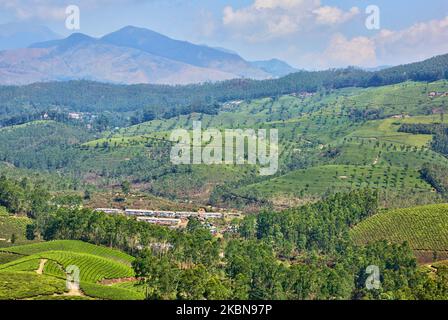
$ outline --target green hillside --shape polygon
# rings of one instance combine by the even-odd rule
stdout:
[[[70,147],[89,139],[90,135],[85,130],[65,124],[54,121],[36,121],[25,124],[16,126],[7,127],[0,129],[0,160],[10,163],[18,167],[34,169],[57,169],[69,165],[73,165],[72,161],[76,159],[76,150]]]
[[[271,196],[288,194],[300,196],[307,195],[320,195],[337,191],[347,191],[358,188],[367,188],[404,192],[431,192],[432,187],[419,178],[419,174],[416,170],[397,167],[328,165],[326,166],[314,167],[296,171],[283,176],[240,189],[247,194],[253,190],[267,196]]]
[[[98,257],[93,255],[69,252],[55,251],[49,251],[28,256],[0,266],[0,270],[8,271],[12,270],[17,271],[32,271],[38,269],[39,263],[42,259],[49,260],[57,264],[64,270],[69,266],[76,265],[80,270],[80,277],[81,281],[94,283],[106,279],[115,279],[132,277],[134,274],[130,266],[119,263],[112,260]],[[52,275],[59,274],[54,271],[53,270]]]
[[[65,281],[57,278],[41,275],[37,275],[36,273],[22,272],[2,272],[0,274],[0,300],[7,300],[31,298],[39,296],[51,296],[55,294],[63,294],[65,291]]]
[[[100,246],[96,246],[91,244],[80,241],[66,240],[55,240],[57,241],[52,241],[20,246],[16,246],[4,249],[0,251],[14,253],[24,255],[32,255],[50,251],[56,251],[94,255],[100,257],[109,259],[126,264],[128,264],[133,261],[134,258],[118,250]]]
[[[117,300],[140,300],[145,298],[143,292],[124,288],[101,285],[101,281],[107,279],[114,279],[131,278],[135,275],[130,263],[134,258],[118,250],[97,246],[79,241],[55,241],[5,248],[0,251],[0,258],[9,255],[14,257],[9,261],[0,259],[0,289],[4,289],[5,295],[0,294],[0,299],[45,299],[50,296],[57,295],[59,299],[94,299]],[[73,265],[78,267],[80,271],[80,292],[70,292],[65,288],[66,268]],[[17,284],[12,283],[9,279],[15,279]]]
[[[201,110],[214,109],[214,102],[224,102],[237,99],[246,100],[300,92],[304,91],[315,92],[322,89],[329,90],[335,88],[366,87],[377,87],[411,81],[433,82],[438,80],[447,78],[446,74],[448,67],[448,55],[442,55],[421,62],[390,68],[375,72],[369,72],[354,68],[321,71],[313,72],[301,71],[281,78],[259,81],[247,79],[238,79],[214,83],[205,83],[201,85],[178,86],[150,85],[135,85],[131,86],[107,84],[88,81],[77,81],[42,83],[19,87],[15,86],[0,86],[0,99],[4,106],[0,113],[0,118],[7,122],[13,116],[20,118],[26,115],[47,111],[50,106],[56,106],[63,110],[69,110],[73,112],[90,112],[108,115],[112,118],[122,118],[120,122],[129,117],[129,113],[139,111],[145,106],[150,106],[149,110],[153,113],[166,118],[192,110]]]
[[[431,149],[432,135],[400,132],[402,124],[433,124],[448,121],[435,111],[448,106],[446,97],[428,97],[430,91],[448,91],[448,80],[434,82],[404,82],[397,84],[364,88],[346,88],[321,90],[305,97],[289,94],[221,103],[219,110],[212,113],[183,113],[135,125],[98,131],[87,130],[81,125],[51,121],[37,121],[0,130],[0,159],[16,166],[3,169],[8,175],[20,176],[41,173],[40,180],[58,181],[58,184],[44,183],[54,190],[65,192],[69,189],[93,189],[106,194],[126,180],[130,181],[135,192],[181,201],[192,201],[197,207],[209,204],[225,207],[242,207],[238,201],[228,201],[235,195],[245,197],[252,192],[261,201],[286,197],[298,200],[319,197],[331,192],[362,187],[377,188],[387,193],[394,192],[403,195],[422,194],[427,204],[434,200],[433,190],[420,176],[420,169],[427,163],[448,167],[448,159]],[[174,166],[169,159],[171,145],[167,140],[171,131],[176,128],[192,129],[193,121],[201,121],[203,128],[217,128],[223,130],[227,128],[275,128],[279,130],[280,146],[279,172],[276,176],[260,178],[254,166],[208,166],[202,165]],[[219,186],[227,186],[232,189],[233,196],[220,194]],[[412,200],[410,205],[421,203]],[[112,202],[111,198],[101,202]]]
[[[433,109],[446,105],[447,101],[443,98],[429,98],[428,93],[432,91],[448,91],[448,82],[443,80],[431,83],[408,82],[392,85],[365,89],[351,88],[319,92],[313,96],[302,98],[290,95],[252,100],[248,100],[225,104],[217,114],[206,114],[194,113],[161,120],[155,120],[103,134],[103,138],[84,143],[91,150],[104,150],[106,158],[132,147],[138,150],[168,138],[170,131],[176,128],[192,129],[193,121],[201,121],[203,128],[275,128],[279,130],[280,140],[280,173],[274,177],[259,180],[249,171],[242,170],[240,166],[228,167],[194,165],[185,170],[167,171],[162,175],[144,178],[150,185],[150,191],[158,195],[206,202],[214,187],[224,184],[235,186],[234,193],[244,196],[251,193],[273,200],[277,197],[307,198],[321,196],[329,191],[348,190],[359,187],[371,187],[403,194],[425,193],[425,198],[433,198],[432,187],[421,179],[419,171],[425,163],[435,163],[448,167],[448,159],[430,149],[431,135],[405,133],[398,131],[403,124],[425,123],[437,123],[443,120],[439,114],[431,114]],[[146,160],[142,160],[139,166],[141,170]]]
[[[7,247],[11,245],[12,238],[14,238],[14,244],[19,244],[30,243],[26,239],[26,226],[32,221],[25,217],[19,217],[10,215],[4,211],[2,212],[3,209],[0,206],[0,247]]]
[[[355,68],[312,72],[302,71],[281,78],[262,81],[243,79],[183,86],[135,85],[130,86],[81,81],[45,83],[22,86],[0,86],[0,300],[270,300],[432,300],[448,298],[448,140],[448,54],[419,63],[370,72]],[[262,161],[250,164],[176,164],[172,161],[173,141],[168,141],[174,129],[190,131],[198,120],[204,130],[278,130],[278,171],[268,177],[258,174]],[[136,209],[154,210],[159,217],[190,216],[179,221],[162,220],[148,221],[123,214],[106,213],[95,208]],[[381,289],[368,289],[366,268],[373,265],[381,269]],[[80,288],[66,287],[72,267],[79,268]],[[222,219],[204,214],[167,214],[159,211],[222,212]],[[200,143],[201,147],[214,145],[219,139],[209,139]],[[258,143],[258,161],[262,157]]]
[[[352,237],[357,244],[361,245],[379,240],[387,240],[394,243],[408,242],[412,249],[424,251],[448,251],[448,204],[442,204],[440,205],[433,205],[387,211],[378,214],[362,222],[352,230]]]

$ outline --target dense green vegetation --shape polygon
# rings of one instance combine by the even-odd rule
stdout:
[[[95,212],[88,209],[72,209],[62,208],[58,210],[43,214],[35,220],[33,225],[29,228],[34,231],[28,237],[41,237],[46,240],[82,240],[97,245],[103,245],[120,249],[131,253],[138,249],[139,244],[147,245],[152,239],[161,239],[170,234],[169,230],[162,227],[151,225],[121,216]]]
[[[279,79],[259,81],[242,79],[198,85],[180,86],[152,85],[138,85],[130,86],[105,84],[85,81],[78,81],[34,84],[22,87],[10,86],[0,86],[0,100],[2,104],[0,119],[7,123],[12,118],[22,117],[27,114],[45,111],[71,111],[103,114],[96,122],[99,127],[126,123],[125,118],[132,114],[137,121],[144,121],[153,117],[166,118],[171,118],[181,114],[189,114],[193,112],[199,112],[212,114],[216,113],[217,107],[216,102],[222,102],[239,99],[243,100],[301,92],[315,92],[322,89],[337,89],[351,87],[375,87],[411,81],[431,82],[446,79],[448,68],[448,56],[440,56],[418,63],[395,67],[376,72],[368,72],[353,68],[313,72],[302,71]],[[140,110],[147,108],[146,113]]]
[[[0,248],[6,246],[22,244],[28,242],[26,238],[26,228],[31,222],[30,218],[22,217],[18,217],[9,215],[1,206],[0,209]]]
[[[110,286],[104,286],[85,282],[80,284],[83,291],[87,296],[104,300],[144,300],[146,296],[142,293],[127,289]]]
[[[448,271],[441,262],[428,270],[418,266],[416,256],[421,251],[432,253],[432,261],[442,260],[448,249],[447,205],[411,206],[446,202],[448,194],[447,170],[448,120],[444,117],[448,104],[446,96],[429,92],[448,92],[447,55],[423,62],[372,73],[352,68],[317,72],[301,72],[279,79],[262,81],[238,80],[187,86],[123,86],[80,81],[74,82],[35,84],[24,87],[0,87],[0,248],[0,299],[406,299],[448,299]],[[194,121],[201,121],[203,129],[279,129],[279,170],[274,176],[258,176],[258,165],[173,165],[170,160],[170,132],[177,128],[191,130]],[[174,229],[149,224],[120,215],[109,215],[91,208],[108,207],[176,210],[219,209],[240,209],[244,217],[205,222],[191,218],[185,228]],[[66,269],[70,264],[80,267],[81,285],[79,291],[68,292],[65,287]],[[381,289],[366,290],[366,268],[372,264],[380,268]],[[218,234],[209,231],[213,224],[220,226]]]
[[[377,216],[377,193],[365,190],[347,194],[338,194],[318,203],[278,213],[266,211],[257,215],[247,216],[240,224],[238,233],[229,233],[221,240],[215,238],[196,219],[192,219],[185,230],[171,230],[155,227],[117,216],[108,216],[86,210],[62,209],[47,217],[47,227],[41,225],[44,238],[50,229],[54,238],[78,239],[99,243],[105,242],[116,247],[121,247],[137,256],[132,263],[135,273],[142,280],[112,286],[122,291],[107,291],[105,287],[80,286],[88,296],[95,297],[93,292],[108,292],[110,298],[119,297],[129,299],[146,296],[151,299],[367,299],[422,299],[443,298],[447,290],[442,271],[435,278],[419,271],[410,246],[406,245],[391,245],[385,242],[377,242],[358,247],[351,244],[350,229]],[[62,264],[75,263],[82,264],[93,257],[87,253],[45,251],[6,264],[6,269],[15,265],[19,270],[36,268],[36,258],[45,258]],[[62,242],[58,241],[8,249],[23,253],[33,253],[39,250],[62,248],[91,252],[90,246],[77,242]],[[370,291],[365,289],[365,268],[372,264],[380,266],[383,286],[380,290]],[[89,264],[89,272],[82,278],[92,283],[105,277],[100,263]],[[148,248],[141,251],[117,241],[109,243],[111,234],[120,239],[130,239],[131,231],[134,243]],[[123,226],[110,232],[92,233],[103,224]],[[108,261],[108,275],[125,277],[132,276],[122,271],[111,274],[115,264]],[[48,266],[48,274],[56,274],[53,267]],[[115,253],[103,254],[103,249],[98,252],[109,257]],[[428,230],[429,225],[423,225],[421,230]],[[92,224],[94,216],[97,225]],[[101,261],[106,258],[95,258]]]
[[[348,229],[364,219],[374,214],[377,209],[377,194],[365,190],[346,194],[338,194],[316,204],[276,213],[268,212],[263,212],[255,216],[247,216],[240,228],[240,233],[247,239],[266,239],[286,255],[290,255],[294,252],[312,251],[316,250],[328,253],[337,250],[342,250],[347,242]]]
[[[72,161],[76,159],[77,150],[71,146],[87,141],[91,136],[85,130],[60,123],[51,121],[39,121],[17,126],[9,127],[1,129],[0,134],[0,160],[6,162],[10,163],[17,167],[29,168],[46,170],[51,169],[59,169],[73,165]]]
[[[8,211],[12,213],[27,213],[29,216],[34,217],[40,213],[45,211],[49,206],[48,202],[50,199],[50,194],[39,186],[32,184],[30,184],[28,179],[24,178],[19,182],[13,179],[10,179],[3,175],[0,178],[0,206],[3,206]]]
[[[350,244],[349,233],[350,227],[376,211],[376,195],[368,192],[362,192],[349,195],[338,195],[320,203],[281,213],[267,213],[247,217],[240,226],[241,237],[231,237],[225,244],[223,270],[213,263],[205,264],[184,265],[174,251],[165,253],[146,251],[140,254],[133,264],[137,275],[144,278],[149,298],[158,299],[348,299],[446,299],[447,287],[446,272],[441,270],[435,279],[418,270],[416,261],[408,245],[391,245],[386,242],[372,243],[363,247],[356,247]],[[380,267],[382,289],[370,291],[365,289],[366,267],[373,264]]]
[[[37,170],[42,176],[36,183],[43,186],[42,179],[49,182],[44,184],[49,191],[96,190],[108,191],[126,180],[131,183],[131,190],[179,201],[193,201],[200,206],[208,204],[251,210],[275,206],[282,208],[285,202],[307,201],[334,191],[367,187],[381,189],[382,204],[393,207],[394,203],[390,199],[408,195],[419,194],[410,204],[429,203],[436,200],[431,190],[431,182],[421,178],[419,172],[425,164],[448,165],[447,161],[431,143],[431,132],[410,130],[411,125],[437,127],[444,120],[439,113],[431,115],[434,111],[446,107],[445,97],[430,98],[427,93],[448,91],[448,84],[445,80],[430,83],[408,82],[387,86],[365,88],[325,89],[312,96],[303,97],[288,95],[226,103],[215,114],[191,113],[166,119],[159,118],[133,126],[96,133],[84,128],[90,120],[53,121],[39,121],[0,130],[0,140],[4,145],[4,171],[10,176],[19,174],[31,177]],[[277,128],[280,135],[279,173],[273,177],[259,177],[255,166],[173,166],[169,158],[171,144],[167,141],[170,131],[176,128],[191,128],[193,121],[201,121],[204,128]],[[154,118],[148,110],[147,120]],[[31,147],[25,146],[32,141]],[[13,164],[21,169],[13,168]]]
[[[377,193],[364,190],[347,194],[337,194],[317,203],[277,213],[266,211],[256,215],[249,215],[239,223],[238,233],[230,232],[221,239],[214,238],[197,219],[191,219],[185,230],[171,230],[138,222],[132,219],[84,210],[64,208],[45,215],[45,222],[35,229],[35,235],[48,239],[76,239],[123,249],[136,255],[136,259],[116,250],[78,241],[61,240],[7,248],[3,252],[22,254],[18,258],[0,265],[0,277],[4,274],[49,280],[65,278],[64,267],[74,264],[81,268],[81,298],[121,299],[260,299],[446,299],[448,285],[444,269],[439,268],[436,276],[420,271],[411,249],[421,243],[429,244],[425,250],[446,249],[446,245],[429,239],[440,239],[445,228],[435,222],[447,220],[442,215],[447,211],[445,206],[427,207],[419,217],[432,217],[427,224],[423,219],[421,225],[414,219],[408,219],[409,213],[398,214],[397,220],[410,222],[401,229],[407,233],[391,239],[398,244],[369,241],[384,239],[380,236],[365,242],[354,236],[357,246],[351,243],[350,230],[355,226],[353,234],[364,234],[359,231],[364,224],[372,225],[373,219],[387,214],[378,212]],[[368,265],[378,265],[381,271],[381,289],[370,291],[365,288],[366,275],[365,270]],[[108,287],[97,282],[103,279],[114,279],[129,278],[128,281]],[[34,290],[31,281],[29,298],[48,295],[47,289]],[[7,298],[22,298],[21,289],[10,289]],[[392,222],[384,234],[392,236],[396,223]],[[45,263],[40,276],[35,273],[44,259]],[[416,240],[419,234],[416,229],[429,236]],[[412,234],[414,238],[408,239],[405,234]],[[409,239],[409,245],[400,243]],[[140,280],[136,282],[133,272]],[[134,271],[128,266],[131,261]],[[396,212],[387,216],[395,217]]]
[[[401,243],[406,241],[412,249],[416,250],[433,251],[445,251],[448,246],[448,205],[433,205],[406,209],[398,209],[380,213],[362,222],[353,229],[352,235],[356,243],[363,244],[380,240],[387,240],[394,243]]]
[[[444,166],[433,164],[428,164],[422,167],[421,174],[422,178],[432,185],[434,188],[436,190],[443,195],[446,196],[448,191],[448,185],[447,168]]]

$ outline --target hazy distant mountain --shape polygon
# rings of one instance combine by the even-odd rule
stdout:
[[[21,48],[25,48],[33,43],[38,42],[47,41],[61,38],[61,36],[55,33],[48,28],[44,26],[37,25],[29,23],[9,23],[0,25],[0,50],[14,49]]]
[[[160,84],[184,84],[235,78],[235,75],[212,69],[203,68],[176,61],[131,48],[115,46],[82,34],[74,34],[66,39],[37,44],[25,49],[11,50],[0,52],[0,84],[26,84],[37,82],[74,80],[81,79],[124,84],[151,83]]]
[[[237,55],[238,53],[232,50],[226,48],[220,47],[211,47],[214,49],[227,53]]]
[[[256,61],[252,62],[252,65],[274,76],[275,77],[280,77],[299,71],[299,70],[294,68],[285,62],[277,59],[270,59],[272,60],[260,61]]]
[[[98,39],[78,33],[63,39],[40,42],[23,49],[9,50],[0,52],[0,84],[16,84],[21,85],[35,82],[77,80],[91,80],[127,84],[145,83],[164,84],[186,84],[225,80],[237,78],[265,79],[273,77],[269,73],[254,66],[236,54],[205,46],[201,46],[182,41],[174,40],[153,31],[132,27],[127,27]]]
[[[253,66],[238,55],[206,46],[197,45],[184,41],[175,40],[153,31],[146,29],[129,26],[105,36],[100,40],[110,44],[137,49],[152,54],[196,66],[215,69],[241,77],[260,79],[269,78],[269,74]]]

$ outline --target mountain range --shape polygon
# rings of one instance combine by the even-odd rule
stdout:
[[[28,46],[33,43],[47,41],[61,38],[61,36],[57,34],[45,26],[22,22],[20,23],[9,23],[0,25],[0,50],[7,50],[12,49],[23,48]]]
[[[283,61],[276,59],[270,59],[272,60],[260,61],[256,61],[252,62],[252,65],[276,77],[282,77],[292,73],[298,72],[299,70],[292,67],[290,65]]]
[[[95,38],[77,32],[64,39],[37,42],[25,48],[0,51],[0,84],[7,85],[22,85],[39,82],[78,80],[88,80],[112,83],[127,84],[138,84],[143,83],[176,85],[183,84],[211,82],[238,78],[267,79],[283,76],[296,70],[284,62],[277,60],[250,62],[245,60],[237,54],[231,51],[172,39],[159,33],[146,29],[129,26],[99,38]]]

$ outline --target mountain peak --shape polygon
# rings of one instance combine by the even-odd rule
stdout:
[[[163,42],[176,41],[169,38],[161,34],[151,30],[139,27],[131,26],[126,26],[116,31],[106,35],[101,38],[101,41],[116,45],[120,45],[133,48],[138,49],[145,51],[149,51],[149,47],[156,45]]]
[[[128,32],[137,32],[154,33],[158,33],[152,30],[140,27],[132,26],[131,24],[120,29],[113,33]]]
[[[74,33],[65,39],[67,40],[75,42],[88,41],[94,40],[95,39],[91,37],[82,33]]]
[[[30,46],[32,48],[49,48],[57,46],[58,47],[62,49],[74,46],[76,45],[93,43],[97,41],[95,38],[89,36],[82,33],[74,33],[64,39],[44,42],[36,43]]]
[[[256,61],[252,62],[252,65],[265,71],[277,77],[280,77],[285,76],[291,73],[297,72],[298,70],[291,66],[287,63],[281,60],[275,58],[268,60]]]
[[[117,31],[106,35],[99,40],[105,43],[117,46],[135,49],[154,55],[177,61],[199,67],[220,69],[222,71],[234,74],[238,77],[261,78],[268,78],[270,75],[259,69],[255,68],[237,54],[227,52],[207,46],[194,44],[187,41],[176,40],[154,31],[148,29],[131,26],[127,26]]]
[[[64,80],[71,79],[91,79],[99,81],[111,81],[119,83],[152,83],[175,84],[197,83],[207,81],[226,80],[236,78],[264,79],[272,77],[269,73],[253,66],[237,54],[227,52],[210,47],[173,39],[151,30],[132,26],[127,26],[117,31],[106,35],[101,38],[94,38],[81,33],[74,33],[64,39],[36,43],[29,48],[42,50],[21,51],[23,64],[18,66],[14,55],[9,55],[10,66],[5,67],[15,71],[20,66],[20,74],[27,83],[31,81],[27,78]],[[29,66],[45,65],[39,70],[40,74],[29,74],[26,70],[35,70]],[[52,67],[47,73],[42,71],[47,65]],[[58,67],[54,66],[59,63]]]

